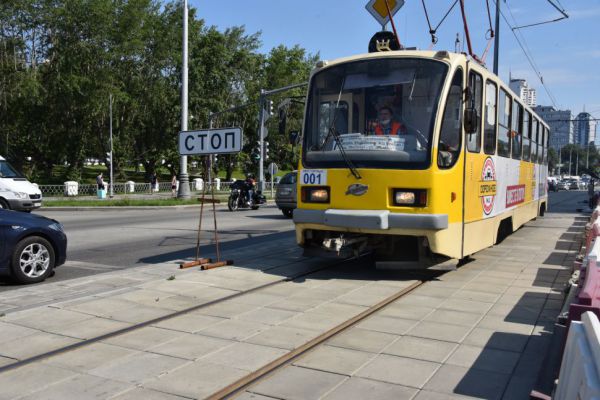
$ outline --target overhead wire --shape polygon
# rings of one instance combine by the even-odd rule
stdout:
[[[432,27],[427,9],[425,2],[425,0],[421,0],[422,2],[423,7],[425,15],[429,28],[429,32],[431,36],[432,42],[432,44],[436,44],[438,40],[437,36],[436,35],[437,31],[442,24],[446,19],[458,2],[460,0],[455,0],[435,28]]]
[[[555,108],[559,109],[555,98],[552,94],[544,81],[543,76],[540,71],[536,64],[523,36],[523,42],[519,38],[519,37],[513,28],[508,19],[500,8],[500,14],[505,22],[509,27],[515,38],[518,44],[525,55],[530,65],[534,71]],[[505,3],[510,13],[512,18],[516,21],[509,6]],[[499,0],[494,0],[494,2],[501,1]]]

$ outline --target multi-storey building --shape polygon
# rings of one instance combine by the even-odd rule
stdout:
[[[529,87],[527,81],[524,79],[512,79],[511,77],[509,84],[510,89],[516,94],[517,94],[524,103],[531,107],[535,107],[537,100],[536,89]]]
[[[577,143],[583,146],[587,145],[592,142],[595,142],[595,135],[596,123],[590,114],[584,111],[578,114],[574,122],[574,130],[575,136]]]
[[[533,109],[550,127],[551,131],[550,136],[550,147],[554,148],[556,151],[566,145],[571,143],[575,143],[574,130],[573,124],[572,122],[573,118],[571,110],[557,110],[551,106],[538,106]]]

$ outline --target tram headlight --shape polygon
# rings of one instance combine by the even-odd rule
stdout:
[[[394,205],[399,206],[413,206],[422,207],[426,206],[427,202],[427,190],[398,189],[394,189],[393,194],[393,199]]]
[[[330,199],[329,198],[329,187],[314,187],[311,186],[307,187],[302,187],[302,198],[303,202],[312,203],[329,203]]]

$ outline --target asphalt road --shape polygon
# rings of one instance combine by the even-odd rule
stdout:
[[[50,208],[42,209],[36,212],[47,217],[58,220],[64,225],[68,238],[68,258],[66,264],[56,269],[56,275],[47,281],[63,280],[142,265],[152,264],[173,263],[187,259],[191,259],[195,256],[199,221],[200,207],[179,208],[166,207],[149,209],[96,209],[81,211],[54,211]],[[292,220],[284,217],[274,205],[269,205],[256,210],[242,210],[235,212],[228,211],[226,207],[218,206],[216,211],[219,237],[223,257],[233,257],[238,249],[248,246],[259,246],[263,243],[274,240],[282,241],[284,245],[295,246],[294,226]],[[215,251],[212,206],[205,207],[202,223],[200,256],[212,256]],[[14,288],[14,286],[0,283],[0,291]]]
[[[165,207],[150,209],[105,209],[54,211],[50,208],[42,209],[36,212],[64,223],[69,242],[67,263],[56,270],[56,275],[47,281],[52,282],[96,274],[117,269],[123,269],[148,264],[174,263],[195,257],[200,207],[184,208]],[[260,246],[276,240],[282,246],[295,246],[293,220],[285,218],[273,204],[256,210],[243,210],[232,213],[222,206],[217,207],[218,232],[223,258],[235,257],[236,251],[247,246]],[[562,191],[550,193],[548,213],[588,212],[586,191]],[[214,256],[213,214],[210,206],[203,215],[200,256]],[[15,285],[0,281],[0,291],[15,289]]]

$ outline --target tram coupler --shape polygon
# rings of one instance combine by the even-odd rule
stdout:
[[[201,258],[196,260],[185,262],[180,263],[180,269],[184,269],[212,262],[212,259],[208,258]]]
[[[235,264],[233,260],[225,260],[227,261],[222,261],[211,263],[202,264],[200,267],[201,270],[207,270],[225,266],[231,265]]]

